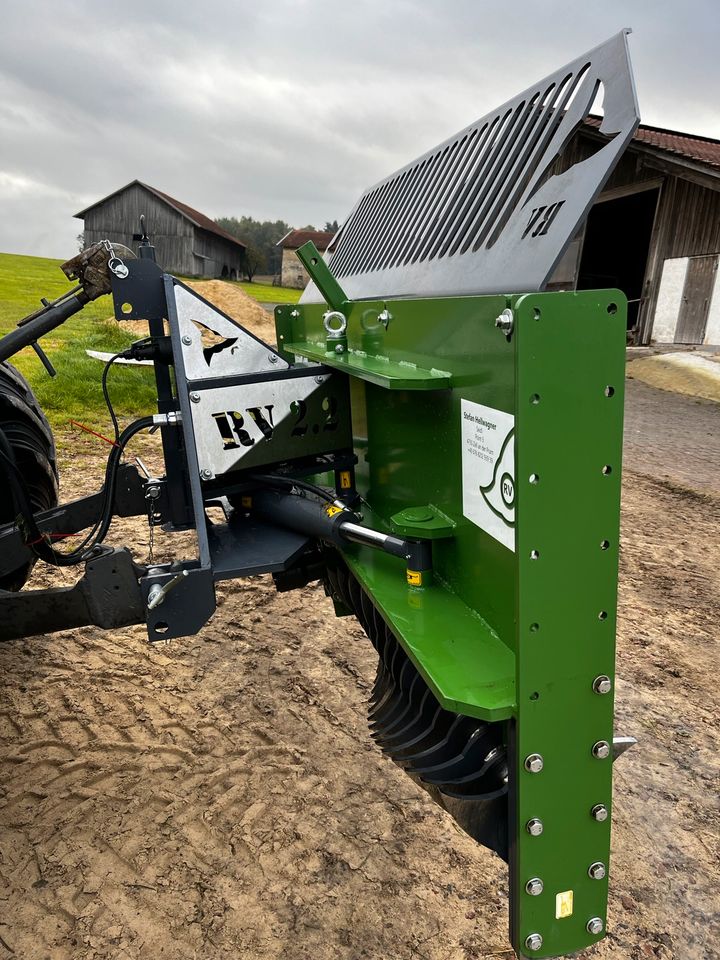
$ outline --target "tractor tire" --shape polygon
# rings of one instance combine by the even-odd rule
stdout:
[[[54,440],[50,427],[27,381],[12,365],[4,361],[0,365],[0,426],[11,446],[18,466],[22,474],[27,497],[34,513],[51,509],[58,504],[58,480]],[[35,559],[30,559],[0,578],[0,590],[19,590],[24,586],[35,563]],[[0,468],[0,526],[15,521],[16,513],[5,470]]]
[[[378,668],[369,706],[369,724],[371,735],[382,751],[398,765],[477,842],[508,860],[508,792],[507,725],[503,722],[491,723],[443,709],[425,681],[362,587],[339,557],[335,553],[327,558],[326,591],[356,616],[378,653]]]

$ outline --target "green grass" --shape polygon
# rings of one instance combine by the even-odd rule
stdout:
[[[302,293],[302,290],[257,283],[237,282],[237,285],[248,295],[259,302],[280,303],[297,303]]]
[[[26,348],[13,358],[12,362],[29,381],[54,430],[66,428],[72,418],[103,433],[111,429],[101,390],[102,363],[86,356],[87,349],[113,353],[125,348],[137,337],[112,318],[112,298],[105,296],[94,302],[41,340],[41,344],[57,371],[57,377],[50,379],[32,348]],[[59,268],[62,261],[57,260],[0,253],[0,336],[14,328],[19,320],[39,307],[39,298],[55,299],[71,286]],[[119,418],[129,420],[155,411],[154,377],[150,368],[116,365],[109,376],[110,394]],[[261,284],[243,282],[238,285],[250,296],[261,302],[296,303],[302,291]]]
[[[110,425],[101,390],[102,363],[86,356],[85,349],[113,352],[123,349],[138,337],[129,333],[112,318],[112,298],[105,296],[90,304],[81,312],[43,338],[41,344],[57,371],[56,378],[50,378],[32,349],[28,347],[10,360],[28,380],[54,429],[66,427],[71,418],[94,428],[109,431]],[[0,253],[0,335],[10,331],[22,317],[38,308],[40,297],[55,299],[72,286],[59,268],[61,261]],[[116,366],[110,374],[111,396],[119,416],[130,419],[155,411],[154,379],[150,367]]]

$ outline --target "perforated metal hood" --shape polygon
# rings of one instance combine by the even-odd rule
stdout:
[[[368,189],[353,208],[325,258],[350,299],[363,299],[395,296],[452,295],[533,291],[543,289],[567,246],[638,126],[639,114],[624,30]],[[558,174],[551,174],[553,166],[594,105],[602,107],[604,116],[599,131],[609,139],[595,154]],[[318,302],[323,298],[311,283],[300,302]]]

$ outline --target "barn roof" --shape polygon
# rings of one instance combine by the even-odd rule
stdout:
[[[136,179],[127,184],[75,214],[76,218],[84,219],[86,213],[136,184],[142,187],[174,209],[197,227],[220,237],[245,250],[246,246],[243,242],[218,226],[214,221],[197,210],[161,191],[147,184]]]
[[[688,134],[683,132],[648,125],[640,124],[633,138],[633,143],[645,145],[680,158],[698,163],[716,170],[720,170],[720,140]],[[590,117],[585,120],[588,125],[599,128],[601,122],[600,118]]]
[[[309,241],[313,242],[319,251],[323,252],[327,249],[334,235],[333,231],[294,230],[289,231],[276,245],[286,249],[297,249],[305,243]]]

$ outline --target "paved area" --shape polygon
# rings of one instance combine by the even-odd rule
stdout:
[[[714,496],[720,496],[720,404],[654,388],[636,380],[627,380],[626,388],[624,469]]]

